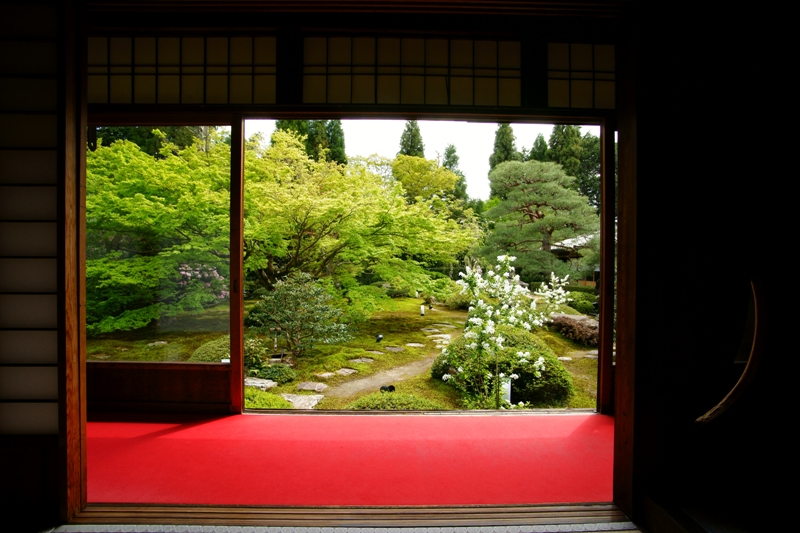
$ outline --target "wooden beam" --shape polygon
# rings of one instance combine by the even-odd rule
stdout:
[[[230,358],[230,380],[231,402],[230,409],[232,413],[241,413],[243,409],[243,285],[244,278],[243,269],[243,225],[244,151],[244,117],[238,113],[231,119],[231,143],[230,232],[230,334],[231,341]]]
[[[617,85],[618,119],[618,193],[617,294],[617,353],[615,373],[615,396],[614,400],[615,420],[613,496],[616,504],[629,516],[633,515],[635,492],[635,410],[636,333],[637,275],[637,113],[635,60],[633,45],[617,46],[618,81]]]
[[[60,44],[59,71],[58,161],[59,227],[61,234],[58,246],[59,267],[58,296],[59,302],[58,347],[59,381],[59,514],[63,520],[71,520],[86,504],[85,354],[84,350],[85,296],[82,282],[85,263],[84,229],[85,149],[85,105],[82,88],[83,68],[82,26],[78,8],[72,0],[59,5],[59,40]]]
[[[613,346],[615,322],[614,312],[615,282],[616,225],[615,158],[614,139],[615,129],[613,121],[607,119],[601,128],[601,236],[600,295],[600,339],[598,369],[597,400],[598,411],[603,414],[614,414],[613,390]]]

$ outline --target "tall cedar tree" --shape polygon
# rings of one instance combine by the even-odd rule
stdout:
[[[468,200],[466,179],[465,176],[458,166],[459,162],[459,157],[456,152],[456,148],[453,144],[449,144],[445,149],[443,159],[442,166],[458,176],[458,180],[454,186],[453,193],[454,198],[466,201]]]
[[[601,150],[600,139],[588,132],[581,139],[582,150],[580,160],[580,165],[578,173],[576,177],[578,191],[589,199],[589,203],[600,213],[600,197],[601,181],[600,177],[601,165]]]
[[[297,133],[299,136],[308,137],[308,120],[276,120],[275,128],[278,130]]]
[[[581,143],[580,126],[564,125],[555,125],[549,140],[549,150],[547,154],[550,161],[560,164],[567,175],[575,177],[579,174],[581,155],[582,148]],[[573,188],[577,191],[577,183],[573,183]]]
[[[515,136],[509,123],[499,123],[495,134],[494,149],[489,159],[490,165],[490,171],[502,163],[508,161],[520,161],[521,155],[517,150],[515,144]]]
[[[540,133],[535,140],[526,160],[530,160],[541,161],[543,162],[548,161],[548,147],[547,142],[542,134]]]
[[[345,150],[345,144],[344,133],[342,127],[341,120],[329,120],[326,125],[326,129],[330,150],[329,159],[340,164],[347,164],[347,158]]]
[[[400,149],[397,155],[404,155],[424,158],[424,146],[417,120],[408,120],[406,124],[400,140]]]
[[[321,161],[326,158],[322,157],[324,151],[329,149],[330,143],[328,136],[326,125],[326,121],[318,120],[310,120],[308,123],[308,136],[306,140],[306,152],[314,161]]]
[[[492,196],[499,202],[486,212],[486,217],[494,222],[494,227],[487,237],[480,254],[491,261],[499,254],[510,254],[517,257],[518,270],[525,281],[538,281],[548,279],[551,271],[562,277],[571,271],[568,264],[560,260],[554,252],[558,249],[576,253],[586,245],[585,239],[575,239],[590,236],[599,230],[599,218],[584,196],[575,191],[573,185],[575,178],[567,175],[559,165],[549,162],[528,161],[523,163],[513,161],[500,164],[489,174]]]

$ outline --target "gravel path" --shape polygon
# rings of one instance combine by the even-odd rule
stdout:
[[[423,359],[388,369],[366,377],[349,381],[340,385],[330,388],[325,391],[325,396],[338,397],[347,397],[352,396],[366,392],[377,392],[381,386],[392,384],[424,373],[429,371],[436,356],[431,356]]]

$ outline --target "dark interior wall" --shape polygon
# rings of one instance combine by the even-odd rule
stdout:
[[[752,12],[737,14],[702,11],[693,6],[672,5],[670,10],[640,11],[630,28],[636,64],[637,205],[636,228],[636,333],[634,441],[634,515],[653,531],[671,531],[651,514],[653,502],[680,517],[686,507],[702,508],[756,530],[764,530],[762,520],[781,512],[775,505],[781,498],[776,481],[787,456],[792,410],[787,370],[791,357],[776,305],[780,293],[782,268],[772,251],[781,249],[791,233],[778,197],[787,192],[788,152],[785,144],[770,124],[765,103],[781,101],[781,89],[763,78],[774,56],[774,43],[760,38],[768,28],[766,17]],[[729,411],[705,427],[693,421],[717,403],[733,385],[737,375],[732,363],[740,347],[746,319],[751,275],[763,281],[767,331],[763,363],[752,386]]]

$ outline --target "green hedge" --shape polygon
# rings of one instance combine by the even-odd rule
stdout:
[[[448,409],[440,403],[406,393],[394,392],[376,392],[360,398],[346,407],[347,409],[360,410],[419,410],[423,411],[440,410]]]
[[[230,336],[226,335],[216,339],[205,343],[196,349],[188,360],[191,362],[214,362],[219,363],[222,359],[226,359],[230,358]]]

